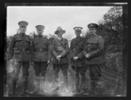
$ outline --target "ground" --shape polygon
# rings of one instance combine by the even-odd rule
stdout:
[[[78,97],[76,96],[88,97],[92,96],[96,97],[107,96],[126,96],[126,80],[124,77],[123,70],[122,57],[121,53],[114,53],[106,55],[107,62],[106,63],[106,67],[102,69],[102,77],[101,77],[99,82],[98,83],[97,88],[95,91],[95,95],[92,95],[88,90],[81,94],[77,94],[75,88],[75,72],[71,69],[68,70],[68,81],[69,82],[65,83],[64,77],[61,71],[59,73],[59,77],[57,81],[56,82],[55,73],[53,70],[53,66],[51,65],[49,65],[47,70],[45,78],[43,77],[36,77],[34,73],[34,70],[32,66],[30,66],[29,73],[30,73],[29,78],[28,89],[28,93],[24,94],[22,94],[23,92],[23,87],[22,80],[23,80],[22,76],[22,72],[20,73],[19,78],[18,84],[17,95],[15,96],[20,96],[35,97],[56,96],[73,96]],[[86,84],[86,88],[90,88],[90,80],[88,76],[89,76],[89,72],[87,70],[86,77],[87,75],[87,80],[85,84]],[[4,95],[7,96],[8,96],[8,90],[7,88]],[[37,92],[31,93],[31,92],[35,90]]]

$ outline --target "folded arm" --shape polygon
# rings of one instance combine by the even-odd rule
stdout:
[[[94,56],[102,51],[100,50],[103,50],[104,46],[104,39],[101,37],[99,37],[98,42],[98,48],[96,50],[88,52],[85,50],[83,50],[83,53],[84,55],[89,54],[90,56]]]

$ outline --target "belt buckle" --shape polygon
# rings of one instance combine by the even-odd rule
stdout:
[[[40,52],[42,52],[42,48],[40,48]]]
[[[25,49],[22,49],[23,52],[25,52]]]

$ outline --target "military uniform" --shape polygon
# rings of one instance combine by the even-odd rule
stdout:
[[[39,75],[45,76],[46,71],[48,64],[48,51],[49,45],[48,38],[45,36],[39,35],[35,35],[34,39],[33,40],[33,56],[34,68],[37,76],[41,76]],[[36,27],[40,27],[42,26],[38,26]]]
[[[29,67],[29,63],[31,59],[31,40],[29,36],[24,33],[22,33],[18,34],[14,35],[14,36],[10,44],[9,51],[10,58],[15,57],[13,58],[17,59],[17,60],[19,64],[18,63],[18,68],[17,77],[19,74],[21,66],[23,70],[22,73],[23,71],[23,76],[25,80],[24,85],[24,90],[28,89],[27,88],[27,82],[29,73],[28,72]],[[15,92],[16,87],[16,83],[18,79],[17,80],[18,76],[15,80],[14,78],[13,85],[11,87],[13,90],[12,89],[13,93],[14,95],[16,91]],[[25,27],[29,24],[25,21],[21,21],[18,23],[20,27]]]
[[[82,77],[82,83],[85,79],[85,71],[86,71],[83,65],[84,65],[84,62],[83,55],[81,55],[83,48],[83,37],[79,36],[77,36],[77,37],[71,40],[70,51],[70,59],[72,67],[75,71],[76,73],[76,78],[77,82],[76,80],[77,91],[80,92],[81,86],[80,82],[80,78],[79,75],[83,76]],[[74,27],[74,30],[77,31],[81,31],[82,28],[80,27]],[[74,58],[73,60],[73,57],[77,57],[79,58],[75,60]],[[78,33],[81,34],[81,33],[82,32]]]
[[[84,52],[80,54],[82,55],[82,54],[84,55],[88,53],[89,54],[90,54],[89,58],[85,58],[85,67],[89,67],[91,82],[92,90],[95,91],[94,89],[95,89],[97,81],[98,81],[101,75],[101,68],[104,67],[105,60],[104,57],[104,50],[103,52],[104,48],[104,39],[100,36],[96,34],[91,34],[91,32],[88,36],[88,33],[84,40],[83,47],[83,51],[81,52]],[[96,26],[97,24],[92,23],[87,26],[90,28],[95,28],[98,26]]]
[[[50,47],[52,57],[51,55],[50,57],[50,61],[53,63],[54,69],[56,73],[56,77],[58,78],[58,73],[60,70],[61,69],[66,79],[67,79],[67,75],[68,63],[68,49],[69,51],[68,40],[64,38],[61,39],[55,38],[50,40],[52,41]],[[58,33],[56,32],[63,31],[64,34],[64,32],[59,26],[57,30],[55,33],[56,34]],[[59,55],[61,55],[61,57],[59,61],[57,58],[58,54]]]

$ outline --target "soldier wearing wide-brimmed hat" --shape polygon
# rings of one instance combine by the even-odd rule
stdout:
[[[48,63],[48,49],[49,47],[48,38],[44,35],[43,34],[45,27],[44,25],[37,25],[35,26],[36,28],[37,33],[34,37],[33,42],[33,57],[34,67],[36,75],[37,76],[45,76],[46,71]]]
[[[18,69],[16,77],[11,87],[13,92],[13,95],[15,95],[16,91],[15,92],[17,80],[18,79],[18,75],[20,72],[21,67],[24,67],[22,68],[23,70],[23,76],[25,81],[24,84],[24,93],[27,89],[27,85],[28,77],[29,73],[28,72],[29,67],[29,63],[31,60],[31,40],[29,36],[24,33],[26,33],[27,25],[28,27],[28,22],[26,21],[20,21],[18,22],[19,28],[18,30],[20,31],[16,34],[15,34],[10,44],[9,49],[9,59],[15,58],[18,62],[18,66],[17,67]]]
[[[86,36],[83,43],[83,54],[85,58],[85,64],[84,66],[89,68],[91,81],[91,85],[92,93],[95,93],[96,86],[98,81],[99,81],[101,74],[101,67],[104,66],[105,61],[104,56],[104,41],[103,37],[97,34],[97,31],[99,26],[95,23],[91,23],[86,26],[89,28],[89,32]]]
[[[56,77],[58,78],[58,73],[60,70],[61,69],[63,73],[67,80],[67,76],[68,62],[68,57],[67,56],[69,48],[68,44],[68,40],[62,37],[62,36],[65,32],[65,30],[60,27],[56,27],[58,28],[56,29],[55,33],[57,36],[57,38],[54,38],[51,44],[51,55],[52,53],[51,62],[53,63],[54,69],[56,73]]]

